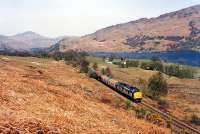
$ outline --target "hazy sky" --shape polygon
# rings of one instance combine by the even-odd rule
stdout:
[[[175,11],[183,8],[198,4],[200,4],[200,0],[0,0],[0,34],[10,35],[26,31],[33,31],[44,35],[53,37],[63,35],[82,35],[91,33],[101,28],[112,25],[125,22],[131,21],[139,18],[150,17],[155,17],[167,12]]]

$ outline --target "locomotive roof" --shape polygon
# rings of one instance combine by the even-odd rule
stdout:
[[[134,87],[128,84],[121,82],[119,82],[119,84],[127,88],[132,91],[137,91],[140,90],[136,87]]]

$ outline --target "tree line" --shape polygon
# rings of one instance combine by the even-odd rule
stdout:
[[[163,64],[163,62],[159,60],[142,61],[135,60],[133,61],[128,61],[126,62],[126,66],[125,66],[118,62],[119,63],[114,63],[120,65],[118,66],[124,68],[133,67],[139,67],[143,69],[148,70],[158,71],[166,74],[170,76],[173,76],[181,78],[194,78],[194,76],[195,70],[191,68],[185,67],[180,65],[172,64]]]

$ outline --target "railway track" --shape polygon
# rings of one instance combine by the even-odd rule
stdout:
[[[197,129],[181,121],[175,117],[172,116],[154,107],[149,104],[144,100],[138,105],[141,105],[145,107],[151,111],[155,113],[157,113],[163,117],[161,118],[167,119],[165,120],[171,119],[171,125],[172,133],[176,133],[175,134],[180,132],[182,130],[186,130],[187,132],[191,132],[188,134],[200,134],[200,130]],[[106,84],[101,82],[101,83],[105,85],[111,89],[118,93],[127,99],[129,99],[130,101],[134,101],[130,99],[130,98],[123,94],[117,91],[111,87],[107,85]],[[186,134],[188,133],[183,133]]]
[[[161,115],[162,118],[167,119],[165,120],[171,119],[171,125],[172,133],[177,134],[175,133],[179,133],[182,129],[183,131],[185,130],[187,132],[191,132],[188,134],[200,134],[200,130],[197,129],[181,121],[175,117],[172,116],[154,107],[149,104],[144,100],[138,105],[141,105],[145,107],[151,111],[155,113],[159,113],[157,114]],[[121,93],[116,91],[116,90],[109,86],[103,83],[105,85],[116,92],[125,97],[125,98],[131,100],[129,101],[134,101],[132,100],[125,95]],[[183,133],[186,134],[188,133]]]
[[[173,128],[173,132],[176,133],[181,131],[179,130],[186,130],[186,131],[191,133],[192,134],[200,134],[200,130],[197,129],[181,121],[175,117],[172,116],[166,113],[161,111],[156,108],[155,108],[147,103],[148,102],[143,101],[140,105],[142,105],[147,108],[153,112],[160,114],[164,119],[171,119],[171,124]]]
[[[160,115],[163,119],[168,120],[170,119],[171,123],[171,127],[172,133],[173,133],[177,134],[175,133],[184,134],[182,133],[178,133],[183,130],[183,131],[190,132],[188,133],[183,133],[186,134],[200,134],[200,130],[197,129],[193,127],[188,124],[187,124],[182,121],[181,121],[177,118],[173,116],[171,116],[171,115],[156,108],[147,103],[143,97],[143,101],[138,105],[141,105],[145,107],[151,111]],[[125,97],[125,98],[131,100],[129,101],[134,101],[131,98],[124,94],[118,91],[111,86],[106,83],[103,82],[98,80],[100,82],[116,92]]]

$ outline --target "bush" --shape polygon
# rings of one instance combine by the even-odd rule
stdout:
[[[167,119],[166,122],[166,127],[168,128],[172,128],[172,118],[171,117]]]
[[[165,73],[170,76],[178,76],[179,70],[180,70],[179,66],[175,65],[168,65],[170,66],[166,66],[165,69]]]
[[[96,70],[98,69],[98,64],[95,62],[92,66],[93,69]]]
[[[68,51],[64,53],[59,52],[57,53],[52,54],[52,56],[55,60],[59,61],[57,60],[62,60],[64,59],[66,64],[72,65],[74,67],[80,67],[80,72],[83,73],[87,73],[89,69],[88,66],[89,66],[89,62],[85,59],[85,55],[86,56],[88,55],[84,52],[81,52],[81,53],[71,50],[69,51]]]
[[[162,118],[159,114],[153,113],[151,113],[147,115],[147,120],[153,123],[154,124],[161,126],[163,126],[165,121],[164,122],[164,118],[163,120]]]
[[[118,108],[122,107],[124,104],[123,105],[123,100],[119,99],[121,98],[116,98],[115,103],[115,107]]]
[[[143,69],[148,70],[150,70],[150,68],[148,64],[148,62],[142,62],[140,67]]]
[[[89,67],[88,69],[89,63],[89,62],[83,58],[83,59],[80,60],[80,72],[83,73],[88,73]]]
[[[112,77],[112,75],[111,71],[109,67],[108,66],[105,70],[105,75],[109,76],[107,77]]]
[[[163,72],[164,68],[164,67],[161,61],[152,61],[148,62],[142,62],[141,64],[141,68],[147,70],[153,70]]]
[[[182,78],[193,78],[193,71],[191,70],[192,69],[182,68],[179,73],[179,77]]]
[[[121,66],[121,62],[117,61],[113,61],[112,64],[117,65],[120,67],[121,67],[120,64]]]
[[[67,61],[78,61],[80,57],[81,59],[82,57],[78,52],[71,50],[64,53],[64,60]]]
[[[193,73],[195,72],[191,69],[183,67],[181,67],[178,65],[168,65],[170,66],[166,66],[165,69],[165,73],[170,76],[175,76],[181,78],[193,78]]]
[[[183,129],[179,131],[178,134],[192,134],[187,130]]]
[[[106,104],[112,103],[110,102],[112,101],[104,96],[102,96],[101,99],[102,102]]]
[[[169,108],[169,105],[167,101],[165,100],[160,100],[159,98],[158,102],[158,106],[159,104],[160,108],[165,109]]]
[[[195,124],[196,125],[200,125],[200,117],[196,116],[198,115],[193,114],[191,118],[191,123]]]
[[[127,61],[127,66],[130,67],[138,67],[139,65],[139,61]]]
[[[148,86],[146,94],[151,97],[155,99],[157,99],[161,97],[159,96],[164,96],[168,94],[167,82],[166,81],[160,72],[157,73],[150,78],[148,82]]]
[[[136,109],[136,117],[140,119],[144,119],[146,117],[147,111],[145,109],[141,108],[142,109]]]
[[[132,108],[132,104],[130,100],[126,100],[125,102],[125,106],[127,110],[131,109]]]
[[[153,62],[154,68],[154,70],[162,72],[164,71],[164,67],[161,61],[155,61]]]
[[[194,70],[190,68],[182,67],[178,65],[168,65],[164,66],[162,62],[158,60],[154,59],[151,60],[153,61],[143,61],[140,66],[142,69],[149,70],[153,70],[162,72],[170,76],[173,76],[181,78],[193,78],[194,76]]]
[[[64,58],[64,53],[58,52],[53,54],[52,53],[52,57],[57,61],[65,59]]]
[[[103,75],[107,74],[105,72],[105,69],[103,67],[101,70],[101,74]]]
[[[39,54],[39,58],[50,58],[50,55],[48,53],[42,52],[44,53]]]

